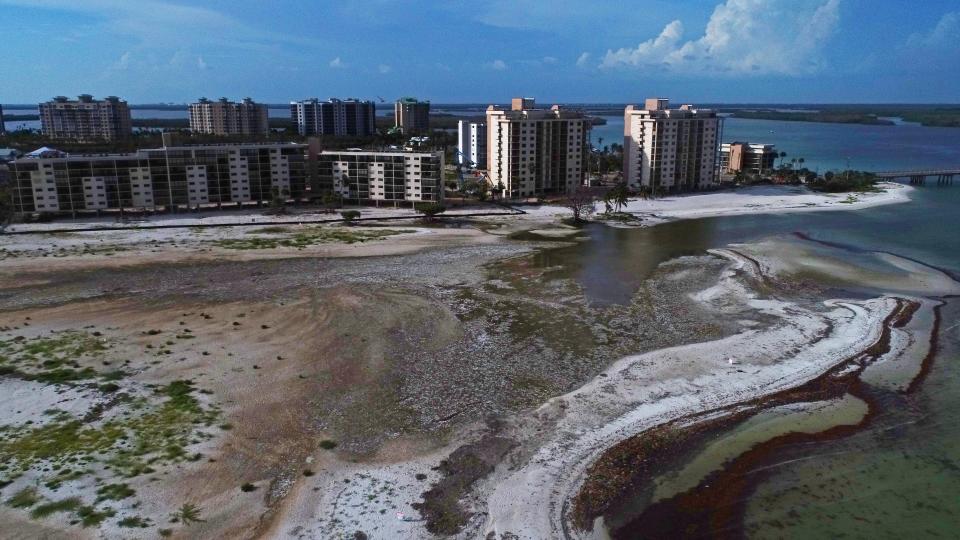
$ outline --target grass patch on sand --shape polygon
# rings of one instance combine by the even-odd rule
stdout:
[[[115,380],[124,376],[124,372],[104,374],[89,366],[84,366],[81,362],[91,363],[103,359],[112,346],[112,342],[95,333],[72,331],[57,332],[47,337],[38,337],[30,339],[18,337],[0,342],[0,374],[50,384],[65,384],[102,377],[107,380]]]
[[[60,512],[72,512],[78,509],[82,506],[82,502],[77,496],[57,501],[48,502],[35,507],[30,514],[34,519],[41,519]]]
[[[133,496],[136,492],[126,484],[110,484],[104,485],[97,489],[97,503],[106,500],[121,500]]]
[[[6,501],[7,505],[14,508],[28,508],[33,506],[38,503],[40,499],[35,488],[29,487],[19,491]]]
[[[379,230],[347,229],[324,227],[311,227],[287,236],[215,240],[214,245],[225,249],[246,250],[271,249],[282,247],[289,247],[301,249],[317,244],[332,243],[340,243],[351,244],[377,240],[399,234],[413,232],[408,230]],[[269,227],[248,232],[248,234],[269,232],[269,234],[284,233],[290,233],[288,230],[279,231],[280,227]]]
[[[26,488],[13,497],[18,499],[16,505],[9,501],[10,506],[17,508],[26,508],[36,505],[29,514],[34,519],[42,519],[58,513],[73,513],[70,524],[78,524],[85,528],[98,526],[108,518],[114,516],[116,512],[109,508],[99,510],[93,506],[83,505],[81,499],[77,497],[72,497],[55,501],[50,501],[37,505],[41,499],[32,488]]]
[[[29,472],[36,476],[45,471],[58,471],[45,485],[50,489],[58,489],[61,483],[88,477],[97,469],[98,476],[128,478],[155,472],[155,467],[196,460],[199,454],[188,448],[212,437],[205,428],[216,426],[221,419],[219,408],[201,403],[196,396],[200,393],[191,381],[177,380],[153,390],[153,394],[124,401],[125,413],[106,419],[85,420],[62,411],[51,410],[46,424],[38,425],[0,426],[0,479],[13,480]],[[93,506],[84,506],[84,501],[77,497],[39,504],[40,498],[35,491],[23,490],[6,501],[9,506],[20,508],[33,508],[31,515],[39,519],[58,512],[75,512],[76,518],[72,523],[93,527],[112,515],[112,510],[98,510]],[[115,481],[98,486],[94,504],[125,499],[135,495],[135,490],[125,483]]]

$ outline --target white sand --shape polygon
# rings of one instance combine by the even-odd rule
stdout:
[[[252,225],[294,222],[321,222],[341,219],[340,212],[344,210],[355,210],[360,212],[363,219],[374,218],[394,218],[423,216],[410,208],[380,207],[361,206],[340,208],[330,213],[313,210],[303,211],[292,206],[288,213],[276,215],[266,214],[266,209],[222,210],[210,209],[197,212],[170,214],[158,214],[142,218],[136,218],[121,223],[115,215],[99,217],[87,216],[75,220],[63,219],[48,223],[13,224],[6,229],[11,232],[39,232],[53,230],[93,228],[99,227],[110,228],[120,227],[133,229],[156,226],[181,226],[186,227],[206,225]],[[487,213],[501,213],[506,216],[515,213],[503,207],[491,204],[479,204],[469,206],[450,208],[443,214],[453,216],[480,212]],[[400,221],[397,226],[402,226],[404,222]]]
[[[833,210],[854,210],[883,205],[910,202],[909,194],[914,188],[901,184],[884,182],[877,185],[884,191],[875,193],[829,194],[814,192],[803,186],[777,186],[771,185],[747,187],[728,190],[670,196],[649,200],[631,199],[622,211],[642,218],[644,224],[649,225],[672,219],[690,219],[733,215]],[[545,205],[536,207],[520,207],[528,214],[519,218],[568,217],[572,215],[571,210],[558,206]],[[604,204],[600,201],[596,205],[596,213],[604,212]]]
[[[621,359],[583,387],[550,400],[536,410],[509,421],[508,434],[522,443],[488,478],[480,480],[464,502],[476,516],[458,537],[480,539],[493,532],[499,537],[508,532],[525,539],[579,537],[582,533],[565,531],[567,504],[582,484],[586,470],[608,447],[663,422],[798,386],[873,344],[881,335],[884,319],[896,306],[896,300],[885,297],[856,302],[827,301],[823,310],[812,310],[787,302],[757,298],[744,284],[741,273],[756,276],[760,269],[748,260],[726,250],[715,251],[733,261],[717,285],[694,296],[697,300],[723,314],[736,302],[775,317],[777,322],[762,330],[750,329],[721,340],[664,349]],[[471,433],[461,433],[449,447],[387,464],[357,464],[327,463],[323,473],[292,496],[272,535],[308,537],[344,535],[359,528],[389,538],[432,538],[420,522],[400,522],[395,515],[397,509],[418,518],[410,509],[435,476],[428,471],[458,445],[476,438]],[[419,471],[431,476],[424,484],[410,479]],[[727,363],[731,356],[739,360],[735,366]]]
[[[757,186],[718,191],[670,196],[652,200],[632,199],[622,211],[647,218],[647,224],[665,219],[688,219],[729,215],[828,210],[853,210],[882,205],[909,202],[909,193],[915,188],[897,183],[880,183],[881,193],[830,194],[817,193],[801,186]],[[235,224],[239,225],[262,224],[296,221],[309,222],[340,218],[339,212],[296,211],[282,215],[267,215],[262,208],[237,211],[210,210],[195,213],[161,214],[135,221],[118,222],[115,217],[86,217],[76,220],[60,220],[50,223],[13,224],[6,229],[11,232],[42,231],[99,227],[123,227],[133,229],[155,225],[184,226]],[[502,207],[490,203],[449,209],[443,215],[453,216],[481,212],[499,213],[503,215],[481,218],[488,221],[536,219],[568,217],[572,214],[569,209],[557,205],[520,206],[526,215],[517,215]],[[410,208],[376,207],[356,207],[362,218],[386,218],[409,217],[419,215]],[[598,202],[595,209],[598,213],[604,210],[603,202]]]
[[[502,466],[486,483],[493,487],[485,508],[489,515],[482,532],[513,533],[522,538],[563,538],[566,504],[578,491],[588,467],[609,447],[633,435],[670,420],[798,386],[873,344],[881,335],[884,318],[897,306],[893,298],[879,298],[861,302],[827,302],[828,312],[813,312],[789,303],[773,300],[749,302],[757,309],[779,318],[779,322],[764,331],[749,330],[721,340],[665,349],[620,360],[588,384],[575,391],[550,400],[536,411],[539,422],[552,426],[547,440],[526,461]],[[740,363],[730,367],[726,359],[734,356]],[[737,264],[746,271],[751,263],[741,260]],[[567,530],[575,538],[582,534]]]

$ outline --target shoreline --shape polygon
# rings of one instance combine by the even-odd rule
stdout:
[[[413,211],[378,208],[364,209],[364,218],[386,218],[369,226],[346,226],[340,223],[313,223],[305,218],[322,214],[302,214],[302,225],[274,225],[291,220],[291,216],[268,216],[261,213],[246,214],[253,222],[242,221],[243,216],[226,215],[191,218],[170,215],[161,228],[140,228],[135,223],[118,229],[50,232],[63,227],[58,223],[14,225],[13,234],[0,234],[0,276],[35,271],[42,273],[50,268],[50,257],[54,257],[58,267],[78,270],[101,266],[135,266],[168,263],[200,263],[222,260],[244,261],[281,257],[349,258],[408,254],[436,248],[493,244],[513,233],[528,233],[535,240],[551,241],[564,240],[576,234],[577,229],[559,223],[572,214],[564,207],[544,205],[537,207],[524,207],[524,214],[513,212],[489,216],[467,218],[467,227],[427,226],[423,224],[390,222],[389,218],[413,218]],[[875,193],[830,195],[811,192],[802,186],[757,186],[724,191],[678,195],[654,200],[631,200],[623,211],[637,217],[639,222],[629,223],[600,219],[595,221],[613,227],[647,227],[678,220],[744,215],[864,209],[884,205],[910,202],[911,186],[893,183],[881,183],[885,191]],[[344,231],[348,233],[391,229],[406,232],[395,237],[367,242],[320,242],[296,248],[279,246],[272,249],[223,249],[222,244],[244,239],[277,236],[282,233],[265,233],[272,229],[282,229],[291,236],[304,231]],[[469,207],[446,214],[451,218],[472,213],[473,209]],[[93,222],[74,222],[75,229],[84,229]]]
[[[894,182],[878,182],[881,192],[820,193],[811,191],[804,186],[766,185],[726,188],[713,191],[685,193],[647,200],[631,198],[622,212],[652,219],[694,219],[732,215],[863,209],[890,204],[910,202],[909,195],[916,187]],[[327,225],[343,222],[338,216],[341,210],[360,210],[362,220],[381,221],[414,219],[423,217],[412,209],[361,206],[341,208],[331,212],[316,210],[299,211],[295,206],[290,213],[272,215],[265,213],[265,209],[246,209],[234,211],[209,209],[197,213],[157,214],[140,221],[118,223],[114,216],[92,217],[88,219],[55,221],[46,223],[11,224],[0,236],[22,234],[53,234],[72,231],[95,232],[100,225],[104,231],[128,230],[141,231],[177,228],[288,225]],[[479,203],[450,208],[438,218],[474,218],[484,221],[509,219],[526,220],[572,216],[571,210],[556,205],[520,206],[520,212],[508,204]],[[598,217],[603,209],[603,202],[597,201],[595,207]]]
[[[306,481],[296,482],[297,492],[283,497],[268,507],[268,513],[263,515],[260,532],[264,534],[279,534],[301,525],[307,526],[316,519],[344,516],[365,524],[377,522],[381,530],[397,530],[398,521],[391,513],[391,506],[405,509],[412,517],[417,513],[409,507],[438,480],[437,473],[430,472],[434,465],[456,451],[458,444],[468,444],[480,440],[487,429],[474,424],[456,426],[457,436],[435,446],[419,446],[414,436],[407,446],[390,444],[394,452],[385,450],[371,461],[363,460],[358,463],[350,463],[323,451],[306,451],[307,456],[300,456],[302,468],[311,462],[323,466],[314,479],[308,482],[312,490],[308,490]],[[372,256],[418,253],[442,253],[452,248],[486,245],[493,256],[502,251],[521,252],[550,244],[531,242],[515,245],[516,250],[492,249],[498,246],[509,247],[502,239],[514,232],[539,228],[558,233],[571,228],[558,224],[554,218],[518,216],[489,229],[481,225],[462,229],[418,227],[416,232],[401,234],[389,239],[357,244],[321,244],[301,250],[285,248],[244,251],[231,251],[217,248],[205,251],[195,249],[199,242],[208,242],[212,239],[224,240],[222,236],[186,234],[156,252],[143,251],[136,246],[137,236],[148,232],[131,230],[109,235],[127,235],[133,249],[112,254],[75,254],[59,258],[25,257],[18,259],[3,259],[0,264],[4,271],[20,268],[22,276],[27,269],[62,271],[96,267],[114,267],[133,263],[145,253],[150,253],[149,259],[140,264],[166,266],[170,264],[201,265],[212,260],[225,262],[283,258],[359,260]],[[654,349],[643,355],[626,357],[599,369],[602,373],[570,394],[550,399],[534,411],[531,418],[524,410],[517,418],[510,416],[505,419],[508,423],[517,421],[507,429],[526,447],[497,463],[491,476],[478,478],[476,489],[470,488],[465,494],[470,505],[479,508],[486,508],[485,496],[503,476],[503,467],[516,462],[517,454],[525,461],[524,452],[537,452],[544,446],[535,433],[538,427],[552,431],[570,412],[563,398],[582,391],[588,392],[612,383],[624,385],[634,384],[635,378],[620,379],[618,370],[625,360],[635,361],[640,358],[699,349],[705,351],[698,366],[674,367],[665,371],[650,370],[646,365],[639,365],[639,376],[653,382],[637,390],[655,401],[663,399],[666,403],[696,409],[707,404],[686,402],[686,399],[700,400],[706,386],[716,384],[728,391],[730,399],[737,401],[752,390],[748,387],[740,387],[750,376],[740,377],[722,361],[718,364],[707,357],[718,341],[708,341],[691,345]],[[803,311],[798,315],[787,312],[795,309],[776,302],[756,299],[748,289],[728,275],[724,286],[718,285],[696,295],[700,302],[723,304],[722,296],[740,296],[757,302],[752,309],[769,313],[773,318],[782,319],[782,327],[771,329],[783,340],[800,342],[821,341],[823,332],[833,331],[834,323],[826,320],[836,317],[858,327],[853,333],[866,334],[863,330],[888,301],[881,298],[875,302],[837,302],[826,305],[831,316],[824,318],[812,312]],[[762,267],[731,251],[723,255],[750,279],[762,279]],[[321,501],[332,501],[333,491],[319,501],[314,494],[320,486],[338,487],[335,491],[339,502],[351,501],[349,508],[334,503],[333,510],[315,507]],[[720,342],[731,339],[740,344],[732,347],[741,349],[757,340],[767,330],[746,329]],[[421,522],[403,523],[404,537],[419,538],[428,536]],[[62,243],[83,242],[77,239],[108,234],[95,232],[46,237]],[[391,493],[373,504],[359,507],[368,493],[379,489],[388,485]],[[470,510],[472,517],[466,532],[478,532],[483,526],[481,514]],[[608,407],[600,406],[597,411],[587,411],[588,415],[613,415],[621,404],[607,403]],[[36,276],[32,282],[21,282],[6,289],[28,291],[35,283],[42,283],[43,276]],[[363,304],[362,299],[345,298],[354,296],[342,291],[342,305]],[[775,367],[766,371],[780,385],[785,375]],[[277,489],[282,491],[291,480],[287,478],[277,478]],[[342,486],[347,480],[361,483],[345,493]],[[291,367],[285,376],[295,381],[303,380]],[[609,436],[618,436],[624,433],[621,427],[611,426]],[[607,430],[606,419],[591,416],[596,422],[604,422],[596,429]],[[508,503],[519,500],[524,491],[507,496]],[[83,303],[72,306],[68,302],[62,309],[69,311],[82,308]],[[454,319],[448,316],[442,323],[445,327],[454,324]],[[279,319],[263,326],[263,330],[280,324]],[[528,516],[520,514],[513,517],[524,522]],[[243,230],[236,228],[238,238],[245,238]],[[849,347],[849,343],[835,343],[842,349]],[[418,471],[427,476],[423,479],[416,478]],[[757,212],[757,207],[747,207],[748,212]],[[371,514],[375,507],[380,512],[376,517]],[[298,309],[307,310],[307,304],[298,305]],[[361,227],[346,230],[374,230]],[[195,346],[201,344],[198,339],[191,342]],[[341,530],[328,521],[333,530]],[[516,533],[522,530],[500,529]],[[466,253],[472,261],[477,256]],[[672,394],[679,388],[682,395]],[[179,229],[185,233],[190,233],[190,229]],[[673,389],[664,380],[677,386]],[[228,227],[217,231],[234,230]],[[842,205],[846,210],[851,205]],[[256,371],[249,374],[259,376]]]
[[[664,349],[620,359],[593,380],[571,393],[550,400],[533,414],[537,417],[551,417],[555,434],[522,464],[514,464],[511,471],[498,471],[499,477],[489,479],[491,488],[483,534],[510,532],[525,538],[556,537],[585,537],[567,529],[567,504],[578,493],[590,466],[611,447],[650,428],[691,415],[704,415],[805,384],[847,359],[867,349],[881,337],[883,322],[897,303],[891,298],[877,298],[861,302],[826,301],[827,312],[817,313],[787,302],[753,299],[748,303],[780,319],[770,330],[748,330],[723,339]],[[741,292],[734,276],[738,271],[752,273],[752,264],[733,253],[723,253],[733,261],[721,287],[726,292]],[[726,366],[727,357],[737,357],[738,365]]]

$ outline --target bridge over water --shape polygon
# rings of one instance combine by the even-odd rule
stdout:
[[[928,178],[935,178],[938,185],[952,185],[955,176],[960,176],[960,167],[954,168],[928,169],[897,171],[886,171],[874,173],[878,178],[885,179],[898,179],[902,178],[909,179],[911,184],[924,185]]]

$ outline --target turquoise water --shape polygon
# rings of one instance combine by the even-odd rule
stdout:
[[[773,144],[788,154],[787,159],[803,157],[808,168],[822,172],[849,168],[875,171],[898,170],[933,167],[960,167],[960,128],[935,128],[909,124],[881,126],[778,121],[726,118],[722,138],[723,142],[738,141]],[[594,127],[591,138],[595,147],[602,136],[604,146],[614,143],[623,144],[623,116],[604,117],[608,124]]]

